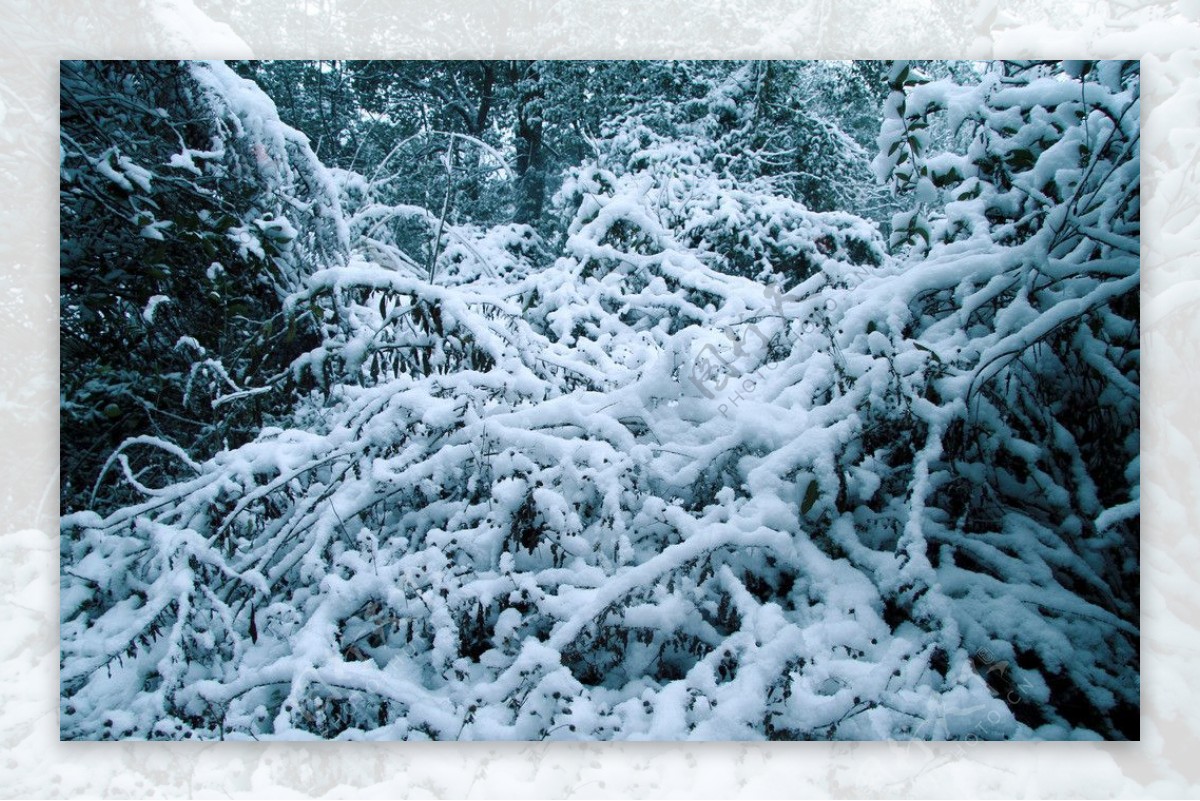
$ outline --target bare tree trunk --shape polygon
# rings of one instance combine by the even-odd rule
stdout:
[[[531,62],[517,83],[519,94],[517,112],[518,119],[516,148],[517,198],[514,221],[523,224],[534,224],[541,215],[544,203],[545,189],[545,157],[543,145],[543,130],[542,107],[543,92],[539,62]]]

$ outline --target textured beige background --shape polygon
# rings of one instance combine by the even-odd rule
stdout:
[[[1200,796],[1200,582],[1197,494],[1200,490],[1197,353],[1200,343],[1200,2],[921,2],[917,0],[556,0],[94,0],[87,4],[0,0],[0,536],[0,795],[31,797],[605,797],[1012,796]],[[57,470],[56,197],[57,59],[65,57],[533,57],[1134,57],[1143,59],[1144,362],[1143,449],[1143,739],[1142,743],[988,744],[869,743],[719,744],[440,744],[198,745],[58,743],[57,722]]]

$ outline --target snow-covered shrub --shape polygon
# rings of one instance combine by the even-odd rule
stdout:
[[[322,342],[294,362],[293,377],[318,383],[284,424],[202,462],[175,455],[194,475],[163,487],[133,483],[144,499],[107,515],[82,512],[63,519],[62,728],[65,737],[433,739],[1118,738],[1136,734],[1137,303],[1136,218],[1136,149],[1099,145],[1120,135],[1085,113],[1084,142],[1109,164],[1081,181],[1103,210],[1066,200],[1013,239],[997,215],[1014,214],[1008,186],[993,181],[975,212],[923,193],[927,221],[971,212],[989,222],[986,236],[936,236],[913,257],[889,256],[872,225],[844,213],[817,214],[725,169],[700,128],[616,127],[593,160],[569,174],[556,200],[564,231],[547,245],[522,228],[448,227],[422,208],[375,206],[365,182],[349,216],[353,258],[310,274],[284,303],[285,326],[312,321]],[[425,221],[426,260],[370,232],[375,213]],[[1019,79],[983,106],[1035,116],[1047,86]],[[1106,109],[1136,105],[1136,73],[1127,72],[1096,99]],[[988,146],[991,130],[981,125],[967,152]]]
[[[943,377],[931,384],[927,399],[941,408],[936,416],[927,415],[928,503],[942,517],[923,532],[927,556],[955,608],[990,610],[960,623],[965,641],[1007,669],[986,672],[998,694],[1024,684],[1034,689],[1015,708],[1024,723],[1057,723],[1051,708],[1067,722],[1112,738],[1137,735],[1138,683],[1129,679],[1138,664],[1139,368],[1138,321],[1139,253],[1139,77],[1137,64],[1127,62],[1006,63],[982,73],[977,83],[930,82],[901,63],[895,64],[877,168],[914,192],[917,207],[898,217],[893,241],[925,254],[906,274],[912,330]],[[926,136],[930,115],[943,112],[965,143],[960,151],[930,153]]]

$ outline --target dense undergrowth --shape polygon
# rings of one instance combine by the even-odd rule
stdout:
[[[1138,72],[1126,63],[996,65],[969,82],[933,81],[905,64],[894,64],[875,169],[912,200],[886,237],[852,210],[816,213],[781,189],[781,178],[746,168],[745,70],[678,115],[648,105],[613,121],[589,158],[568,172],[550,205],[554,226],[476,225],[382,196],[364,176],[315,164],[302,148],[270,151],[280,175],[299,162],[314,171],[273,214],[285,241],[323,243],[276,255],[295,267],[255,342],[306,344],[268,386],[289,405],[271,408],[250,438],[202,458],[150,432],[126,441],[106,464],[90,507],[62,519],[62,733],[64,738],[623,739],[1137,738],[1138,728]],[[229,137],[244,149],[285,129],[259,91],[218,65],[190,66],[193,89],[244,121]],[[233,379],[209,403],[229,409],[257,396]],[[96,170],[143,170],[161,182],[166,165],[105,158]],[[317,215],[294,215],[316,186],[329,189]],[[225,162],[192,160],[201,177]]]

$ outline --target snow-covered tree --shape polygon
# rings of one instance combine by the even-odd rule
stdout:
[[[242,442],[263,424],[264,416],[284,408],[267,394],[299,352],[296,327],[283,331],[280,302],[314,266],[343,262],[348,241],[335,187],[300,133],[279,124],[270,99],[220,65],[155,62],[64,62],[62,67],[61,200],[61,275],[63,507],[84,507],[110,451],[132,436],[149,435],[187,441],[194,452],[208,454],[231,442]],[[179,473],[142,441],[137,447],[154,480]]]

